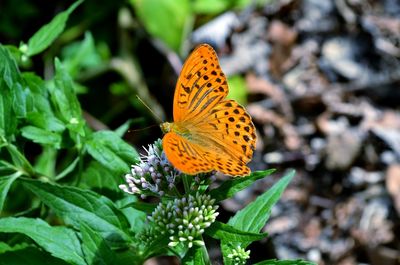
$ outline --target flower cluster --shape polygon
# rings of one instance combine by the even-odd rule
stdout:
[[[140,195],[143,199],[147,195],[157,196],[161,197],[165,195],[176,196],[180,196],[177,186],[181,183],[183,175],[185,175],[171,165],[162,149],[162,143],[160,139],[146,149],[146,154],[142,155],[140,160],[137,164],[132,165],[131,172],[125,175],[126,184],[119,185],[120,189],[128,193]],[[201,173],[193,176],[191,186],[188,188],[192,191],[197,190],[200,185],[210,183],[216,179],[216,172],[211,172],[209,173]]]
[[[169,238],[169,246],[176,246],[181,242],[191,248],[193,244],[202,245],[204,244],[200,237],[203,233],[205,228],[209,227],[215,220],[218,215],[217,211],[218,206],[213,204],[216,202],[208,195],[196,193],[194,196],[191,195],[165,203],[160,203],[149,218],[156,228],[161,234],[168,234]]]
[[[231,259],[233,264],[243,265],[246,264],[247,259],[249,259],[250,255],[250,250],[246,250],[239,246],[235,247],[237,248],[233,248],[232,247],[230,255],[229,253],[227,257]]]
[[[138,194],[142,196],[149,195],[163,196],[167,192],[175,188],[176,180],[181,177],[180,172],[173,167],[167,159],[164,152],[162,150],[161,140],[157,140],[154,145],[149,145],[148,149],[145,149],[147,154],[143,155],[138,163],[132,166],[131,172],[125,175],[126,184],[123,184],[119,186],[125,192],[133,194]]]

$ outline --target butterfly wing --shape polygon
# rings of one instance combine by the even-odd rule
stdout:
[[[193,136],[192,142],[196,142],[199,138],[203,142],[205,141],[211,143],[215,146],[220,147],[220,151],[229,156],[235,161],[247,163],[251,160],[255,146],[256,138],[255,129],[250,116],[243,107],[233,100],[224,100],[219,103],[201,119],[195,119],[191,125],[190,130]]]
[[[173,110],[174,122],[190,120],[208,112],[219,102],[225,98],[228,93],[228,88],[225,76],[220,67],[217,56],[213,48],[205,43],[197,47],[190,55],[184,64],[176,85],[174,97]]]
[[[206,146],[189,141],[185,138],[173,132],[168,132],[163,139],[163,149],[169,161],[179,170],[187,174],[196,174],[216,170],[228,175],[235,176],[241,176],[248,175],[250,171],[245,162],[238,161],[231,157],[226,155],[223,150],[215,146]]]
[[[179,170],[188,174],[194,174],[216,170],[229,175],[248,175],[251,171],[246,165],[250,160],[254,151],[256,138],[255,129],[250,117],[242,106],[232,100],[224,100],[228,93],[228,88],[226,78],[220,67],[216,53],[209,45],[203,44],[194,50],[185,63],[177,83],[174,98],[174,126],[180,129],[173,129],[163,137],[163,148],[169,161]]]

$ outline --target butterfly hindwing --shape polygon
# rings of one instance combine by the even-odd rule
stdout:
[[[236,159],[226,155],[224,151],[216,146],[208,147],[191,142],[179,135],[173,132],[168,132],[163,139],[163,149],[169,161],[179,170],[187,174],[196,174],[216,170],[225,174],[233,176],[239,176],[248,175],[250,171],[245,162],[236,160]]]
[[[208,172],[213,169],[212,164],[205,160],[203,156],[205,155],[204,151],[202,147],[196,144],[191,143],[186,139],[179,135],[174,132],[170,132],[165,134],[163,140],[163,149],[168,159],[172,164],[176,168],[181,171],[188,174],[195,174],[203,172]]]
[[[195,119],[193,122],[192,132],[194,141],[197,139],[207,139],[215,145],[221,146],[222,151],[234,159],[246,163],[251,160],[253,152],[255,148],[256,135],[254,126],[249,115],[243,107],[233,100],[226,100],[221,102],[202,119]]]

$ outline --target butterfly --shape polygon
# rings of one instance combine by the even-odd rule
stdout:
[[[209,44],[201,44],[192,52],[184,64],[176,85],[173,104],[173,123],[165,122],[160,125],[164,134],[162,142],[163,149],[167,158],[173,166],[182,172],[191,175],[215,170],[231,176],[244,176],[250,174],[250,170],[246,164],[251,160],[255,146],[256,137],[255,128],[250,116],[243,107],[233,100],[226,99],[228,92],[227,79],[222,71],[215,51]]]

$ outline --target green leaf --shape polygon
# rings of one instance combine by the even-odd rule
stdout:
[[[50,89],[51,98],[60,117],[59,118],[63,120],[69,129],[82,135],[84,135],[83,127],[84,123],[81,114],[81,108],[75,92],[74,86],[75,86],[73,81],[66,70],[65,70],[60,61],[56,57],[55,62],[56,73],[55,78],[55,86]]]
[[[15,132],[17,125],[17,120],[15,117],[16,115],[13,108],[14,98],[14,93],[13,89],[20,81],[20,73],[16,63],[7,49],[6,49],[0,44],[0,98],[0,136],[2,135],[9,139]]]
[[[92,34],[90,32],[86,32],[83,41],[75,42],[67,46],[62,50],[63,58],[63,64],[71,76],[76,76],[83,68],[87,68],[92,67],[90,68],[98,67],[102,62],[100,55],[97,51]]]
[[[63,227],[52,227],[40,219],[35,219],[20,217],[21,218],[7,217],[0,219],[0,232],[7,233],[22,233],[34,240],[37,244],[54,256],[64,260],[73,264],[86,264],[84,260],[79,240],[73,230]]]
[[[246,82],[243,77],[239,75],[234,75],[236,76],[230,76],[228,79],[229,93],[227,97],[227,98],[236,100],[238,102],[243,105],[247,105],[247,91]]]
[[[0,179],[0,213],[1,213],[3,208],[6,197],[9,190],[12,184],[20,175],[19,173],[17,173],[7,176],[1,176]]]
[[[266,237],[268,233],[255,233],[238,230],[230,225],[226,224],[216,221],[210,227],[206,229],[205,233],[215,239],[223,240],[227,242],[242,242],[251,243],[251,242],[260,240]]]
[[[72,264],[56,258],[52,256],[48,253],[37,248],[33,247],[27,247],[23,249],[17,249],[0,254],[0,265],[19,265],[23,264],[36,265],[67,265]]]
[[[221,0],[217,1],[213,0],[195,0],[194,2],[193,0],[192,8],[195,13],[202,14],[209,14],[214,15],[222,12],[228,9],[231,5],[232,0]]]
[[[119,185],[124,180],[120,176],[112,174],[112,171],[111,171],[97,161],[91,161],[85,169],[82,175],[82,180],[79,187],[95,190],[100,193],[104,190],[110,190],[120,192]]]
[[[139,210],[135,208],[129,207],[123,208],[126,206],[134,202],[138,202],[138,199],[133,195],[128,195],[126,196],[120,200],[116,201],[117,208],[118,207],[119,207],[129,221],[131,227],[131,231],[135,233],[139,233],[140,232],[148,226],[148,221],[146,212]]]
[[[54,115],[50,104],[48,87],[47,89],[44,81],[39,77],[32,73],[23,73],[22,76],[26,83],[30,91],[30,93],[34,99],[33,104],[34,108],[36,111],[36,113],[53,117]]]
[[[49,131],[39,128],[32,126],[26,126],[22,128],[21,127],[22,136],[33,141],[33,142],[41,144],[50,145],[58,149],[60,148],[62,140],[62,138],[60,134]]]
[[[18,68],[17,63],[10,53],[8,49],[7,49],[2,45],[0,44],[0,80],[4,80],[4,81],[8,88],[8,90],[12,89],[14,85],[14,83],[20,82],[20,72]]]
[[[15,114],[17,118],[25,118],[27,113],[27,111],[31,111],[33,109],[28,109],[28,98],[30,97],[29,92],[29,90],[23,88],[21,84],[19,83],[14,83],[12,91],[13,95],[12,94],[13,102],[13,109]]]
[[[131,165],[139,161],[139,156],[135,149],[120,138],[114,132],[110,131],[99,131],[92,134],[91,138],[87,142],[87,146],[89,154],[104,166],[111,170],[114,174],[121,175],[129,171],[130,165]]]
[[[283,260],[269,259],[271,260],[267,260],[259,262],[253,265],[316,265],[316,263],[311,262],[298,259],[299,260]]]
[[[222,183],[219,187],[212,190],[210,192],[211,197],[215,199],[218,202],[226,199],[231,197],[239,191],[244,189],[250,185],[255,181],[271,174],[276,171],[274,170],[276,169],[270,169],[268,170],[252,172],[249,176],[243,177],[239,177],[231,179]]]
[[[182,260],[182,265],[206,265],[211,264],[208,255],[207,249],[203,246],[204,247],[196,246],[191,247]]]
[[[11,96],[9,91],[1,91],[1,87],[0,89],[1,96],[0,99],[0,136],[2,135],[6,137],[6,138],[10,138],[15,132],[17,127],[17,119],[13,118],[14,114],[11,108]],[[2,83],[4,82],[0,80],[0,88]]]
[[[18,244],[14,244],[16,245],[11,246],[3,242],[0,242],[0,254],[11,251],[14,251],[24,249],[30,246],[28,245],[30,244],[23,242],[25,243]]]
[[[160,39],[174,51],[179,52],[182,41],[186,38],[186,28],[191,16],[190,5],[190,0],[177,0],[173,1],[169,0],[130,0],[130,2],[133,6],[137,15],[148,32],[154,37]]]
[[[154,211],[158,204],[152,203],[148,203],[140,201],[135,201],[123,206],[124,207],[132,207],[137,210],[144,212],[148,214],[150,214]]]
[[[85,258],[88,264],[102,264],[106,265],[111,264],[119,264],[116,254],[112,251],[110,247],[104,239],[99,233],[95,231],[89,226],[82,222],[80,225],[82,237],[82,247],[85,254]]]
[[[122,243],[130,238],[126,235],[129,225],[125,217],[108,198],[99,195],[90,191],[68,186],[61,186],[43,182],[24,179],[23,184],[30,190],[45,204],[49,207],[67,223],[79,230],[80,222],[84,222],[94,230],[98,232],[111,243]]]
[[[129,119],[113,131],[117,134],[116,135],[122,138],[126,132],[127,132],[131,125],[135,123],[139,121],[137,120],[142,120],[142,118],[138,118],[136,119]]]
[[[53,148],[50,146],[43,146],[42,148],[43,150],[41,154],[37,156],[34,166],[35,170],[39,173],[52,179],[55,175],[55,171],[57,158],[57,150]]]
[[[27,120],[30,124],[35,126],[36,127],[43,129],[47,131],[56,132],[61,132],[65,130],[65,127],[63,123],[53,115],[43,112],[31,112],[27,114]]]
[[[56,38],[62,33],[66,25],[69,16],[75,8],[83,2],[83,0],[80,0],[76,2],[65,11],[62,12],[57,15],[47,24],[43,26],[29,39],[28,44],[28,48],[25,55],[32,56],[41,52],[51,45]]]
[[[245,231],[252,232],[256,233],[260,231],[265,224],[269,217],[272,208],[281,196],[284,190],[294,176],[295,171],[290,171],[286,176],[281,179],[272,187],[267,191],[258,197],[256,200],[249,204],[243,209],[239,211],[229,220],[228,224],[240,230]]]
[[[34,170],[32,166],[22,153],[17,149],[17,147],[11,144],[6,144],[5,147],[8,151],[11,157],[13,164],[17,170],[24,174],[28,176],[33,176],[34,174]]]

